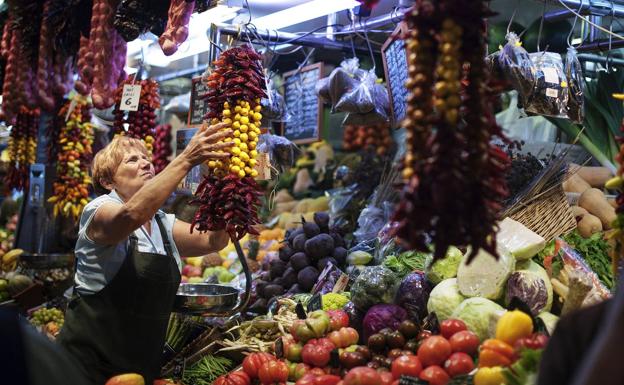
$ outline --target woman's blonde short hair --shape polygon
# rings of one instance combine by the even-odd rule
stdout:
[[[116,135],[110,143],[95,155],[92,165],[92,179],[95,191],[97,195],[102,195],[110,192],[102,183],[109,183],[113,181],[113,177],[122,161],[125,153],[129,148],[134,148],[139,150],[147,156],[148,152],[143,142],[139,139],[129,137],[121,135]]]

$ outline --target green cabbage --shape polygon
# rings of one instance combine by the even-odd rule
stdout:
[[[493,300],[497,300],[501,298],[503,294],[507,280],[515,267],[515,259],[504,246],[497,244],[497,250],[499,255],[498,260],[493,256],[487,252],[481,249],[471,262],[467,265],[467,258],[470,253],[469,249],[458,268],[457,279],[460,292],[467,297],[481,297]]]
[[[444,320],[450,318],[454,311],[466,298],[459,291],[456,278],[452,278],[444,280],[434,287],[429,296],[427,307],[428,312],[435,312],[439,320]]]
[[[551,334],[554,332],[556,325],[559,320],[559,317],[549,312],[545,311],[538,314],[537,317],[541,319],[544,323],[549,334],[553,335]]]
[[[505,311],[505,309],[493,301],[479,297],[473,297],[465,300],[457,307],[451,317],[456,318],[465,322],[469,330],[473,331],[479,338],[482,341],[488,338],[492,338],[495,334],[496,325],[500,317]]]
[[[434,284],[437,284],[446,279],[457,277],[458,268],[463,256],[462,252],[457,248],[453,246],[450,246],[447,251],[445,257],[434,262],[432,255],[428,256],[425,265],[426,278]]]

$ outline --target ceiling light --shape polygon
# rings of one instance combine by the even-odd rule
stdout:
[[[347,9],[355,8],[361,4],[355,0],[312,0],[300,5],[292,7],[258,18],[253,19],[252,23],[258,28],[270,29],[277,30],[321,17]]]
[[[207,51],[210,44],[211,44],[207,36],[207,31],[211,23],[218,23],[230,20],[235,17],[241,8],[239,7],[228,7],[224,5],[219,5],[199,14],[192,14],[189,24],[189,34],[187,40],[181,44],[176,53],[170,56],[165,56],[157,42],[151,45],[145,57],[145,62],[151,65],[161,67],[165,67],[174,61],[180,59]]]

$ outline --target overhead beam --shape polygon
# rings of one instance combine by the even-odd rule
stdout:
[[[219,26],[220,33],[224,35],[233,36],[241,41],[249,41],[261,44],[262,40],[271,42],[271,44],[282,44],[286,43],[291,44],[319,48],[337,50],[348,52],[352,52],[352,48],[351,44],[339,41],[331,40],[325,37],[313,36],[304,36],[278,31],[274,31],[263,29],[258,29],[252,33],[251,31],[240,29],[237,27],[223,24]],[[368,48],[355,45],[355,52],[369,54]],[[373,48],[374,51],[379,52],[379,48]]]

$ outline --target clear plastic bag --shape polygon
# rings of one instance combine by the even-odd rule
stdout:
[[[351,291],[352,301],[357,308],[361,310],[366,310],[374,305],[384,303],[393,303],[398,284],[400,281],[396,275],[391,270],[381,266],[370,266],[363,269],[361,273],[355,280],[350,290]]]
[[[278,170],[283,171],[293,166],[296,160],[301,154],[299,147],[284,137],[270,134],[264,134],[260,136],[258,147],[258,152],[268,153],[272,166]]]
[[[568,92],[569,98],[567,106],[567,113],[570,120],[577,123],[582,123],[584,119],[584,83],[582,71],[582,67],[577,56],[577,52],[573,47],[569,47],[567,52],[565,66],[565,73],[568,85]]]
[[[357,183],[340,188],[334,189],[328,191],[329,197],[329,214],[331,218],[331,226],[334,227],[341,228],[348,224],[346,216],[342,214],[347,206],[351,203],[357,193],[359,190]]]
[[[563,61],[560,54],[552,52],[537,52],[529,55],[533,63],[534,73],[534,86],[525,106],[525,111],[536,114],[562,118],[567,118],[567,106],[569,98],[567,81],[563,67]]]
[[[262,115],[268,119],[278,122],[287,122],[291,121],[291,115],[288,110],[283,97],[275,88],[273,81],[269,81],[267,96],[267,98],[261,98]]]
[[[363,113],[371,112],[375,106],[375,101],[373,96],[375,83],[377,78],[373,70],[369,71],[357,71],[355,77],[357,83],[354,87],[343,94],[334,106],[334,112]]]
[[[372,89],[373,109],[366,113],[360,113],[352,112],[348,113],[341,125],[375,125],[389,122],[390,112],[390,103],[387,88],[379,84],[374,84]]]
[[[511,32],[506,35],[507,42],[499,54],[498,63],[502,72],[512,85],[518,92],[522,106],[526,106],[530,95],[533,91],[535,82],[533,63],[527,51],[522,47],[518,37],[515,33]]]
[[[354,233],[354,237],[357,243],[365,240],[377,238],[380,232],[392,215],[393,205],[391,202],[383,202],[380,208],[373,205],[369,205],[363,209],[358,218],[358,228]]]

